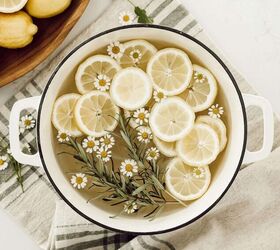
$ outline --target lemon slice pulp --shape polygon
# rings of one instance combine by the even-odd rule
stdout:
[[[220,119],[216,119],[206,115],[200,115],[202,116],[198,116],[196,120],[196,123],[203,123],[208,125],[212,128],[214,129],[217,134],[219,139],[220,151],[221,152],[225,147],[227,142],[226,127],[222,120]]]
[[[155,136],[154,136],[153,140],[156,146],[162,154],[168,157],[173,157],[177,155],[176,148],[176,142],[167,142],[162,140]]]
[[[219,153],[219,141],[217,133],[209,126],[205,124],[195,124],[192,129],[187,135],[177,142],[176,147],[177,152],[179,157],[185,162],[183,163],[193,166],[202,166],[207,165],[211,163],[215,160]]]
[[[136,66],[140,68],[145,71],[146,69],[147,64],[150,59],[157,51],[157,50],[154,45],[144,40],[134,40],[124,43],[125,50],[123,55],[120,59],[120,65],[124,68],[132,66]]]
[[[62,132],[66,132],[73,136],[77,137],[82,135],[82,133],[78,127],[75,120],[74,114],[74,110],[76,103],[81,96],[79,94],[71,93],[70,94],[66,94],[58,98],[55,103],[53,109],[52,118],[52,122],[54,126],[57,130]]]
[[[170,96],[177,95],[183,92],[188,86],[190,82],[192,75],[193,71],[192,64],[187,54],[183,51],[178,49],[172,48],[168,48],[159,51],[151,58],[147,66],[147,72],[150,76],[154,84],[154,88],[162,92],[166,95]]]
[[[99,75],[104,75],[110,79],[111,82],[114,76],[121,68],[117,62],[115,60],[108,56],[104,55],[96,55],[91,57],[90,57],[80,64],[76,73],[75,78],[76,86],[78,90],[81,94],[85,94],[95,89],[94,83],[96,79]]]
[[[193,65],[193,69],[194,71],[190,84],[184,93],[186,97],[186,102],[193,108],[194,112],[197,112],[202,111],[210,107],[213,103],[217,95],[218,89],[216,81],[213,75],[206,69],[197,65]]]
[[[152,95],[152,84],[148,76],[145,72],[138,68],[133,67],[129,67],[119,71],[115,76],[113,80],[111,85],[110,92],[112,99],[115,103],[115,104],[124,109],[129,110],[135,110],[142,107],[146,105],[150,99]]]
[[[16,12],[20,10],[24,7],[27,2],[27,0],[1,0],[0,3],[0,12],[5,13],[12,13]]]
[[[193,167],[186,164],[179,158],[174,158],[169,162],[167,166],[167,170],[165,178],[166,185],[171,194],[177,198],[184,201],[193,200],[198,198],[202,196],[207,190],[209,186],[211,179],[211,174],[208,166],[198,167]]]
[[[114,130],[118,126],[118,121],[119,109],[112,101],[109,94],[105,92],[95,90],[84,95],[77,101],[74,112],[77,124],[81,130],[86,134],[91,136],[98,137],[103,136],[109,132]]]
[[[178,140],[184,136],[192,129],[194,122],[195,117],[194,113],[189,105],[183,100],[179,97],[170,97],[165,99],[159,103],[155,104],[152,109],[150,115],[149,123],[152,130],[155,135],[162,140],[168,142],[172,142]]]

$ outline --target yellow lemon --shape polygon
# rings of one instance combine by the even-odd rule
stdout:
[[[55,16],[61,13],[66,9],[68,8],[71,3],[71,0],[55,0],[57,1],[49,0],[29,0],[26,5],[26,9],[29,14],[34,17],[39,18],[47,18]]]
[[[23,11],[21,11],[14,13],[10,14],[6,14],[0,13],[0,47],[10,48],[14,49],[15,48],[20,48],[24,47],[30,43],[31,43],[33,39],[33,35],[37,33],[38,29],[36,25],[32,21],[31,17]]]

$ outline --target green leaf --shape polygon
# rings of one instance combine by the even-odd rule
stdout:
[[[147,14],[145,9],[141,9],[140,7],[136,6],[134,10],[135,13],[138,17],[138,23],[153,23],[153,18],[149,17]]]
[[[137,189],[133,191],[132,195],[134,196],[145,190],[147,186],[147,184],[145,184],[141,186],[137,188]]]

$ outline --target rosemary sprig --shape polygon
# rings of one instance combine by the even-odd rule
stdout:
[[[61,152],[72,156],[82,164],[82,169],[83,173],[90,177],[91,183],[90,188],[98,188],[98,195],[89,201],[97,199],[101,199],[105,202],[107,202],[112,206],[116,206],[122,204],[136,204],[137,208],[135,212],[144,209],[148,209],[147,213],[144,217],[149,219],[153,219],[161,213],[165,205],[169,205],[180,204],[185,206],[185,204],[174,197],[165,190],[163,177],[164,173],[160,171],[160,167],[156,161],[150,161],[146,160],[147,145],[144,143],[140,143],[137,139],[137,130],[130,127],[128,118],[125,118],[123,113],[121,113],[118,120],[120,131],[120,136],[123,140],[128,151],[128,155],[131,159],[135,160],[138,166],[138,173],[136,173],[130,178],[125,177],[115,165],[113,159],[106,163],[99,159],[94,154],[86,153],[78,139],[74,139],[70,137],[68,141],[62,143],[72,148],[72,152]],[[175,199],[171,201],[166,199],[166,196]],[[125,205],[124,207],[118,215],[125,212]]]
[[[5,138],[1,138],[0,143],[1,143],[0,148],[0,155],[6,155],[8,159],[8,164],[13,168],[14,172],[8,179],[9,179],[13,176],[16,175],[17,182],[18,182],[21,187],[23,193],[24,191],[23,184],[23,180],[22,171],[23,165],[15,160],[13,156],[8,152],[9,145],[5,142]]]

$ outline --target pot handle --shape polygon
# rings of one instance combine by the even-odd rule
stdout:
[[[274,137],[274,121],[273,110],[271,105],[268,100],[260,96],[253,95],[249,94],[243,94],[243,98],[245,103],[245,107],[254,106],[258,107],[262,110],[263,116],[263,120],[264,124],[263,126],[264,130],[263,139],[263,144],[261,149],[257,151],[253,152],[246,150],[245,156],[243,162],[244,163],[246,164],[258,161],[263,159],[267,157],[270,153],[272,149]]]
[[[15,160],[22,164],[25,164],[33,166],[41,166],[41,162],[39,154],[39,152],[33,155],[29,155],[22,152],[20,145],[19,134],[20,136],[19,129],[19,120],[21,111],[28,108],[32,108],[36,110],[38,110],[38,109],[40,102],[41,96],[36,96],[17,101],[13,106],[11,111],[9,123],[9,129],[10,149],[12,154]]]

